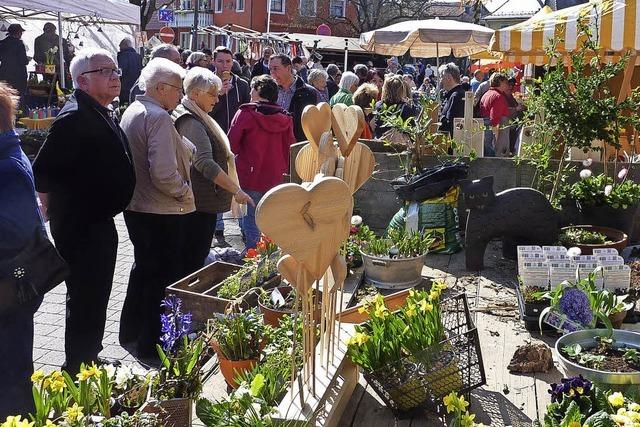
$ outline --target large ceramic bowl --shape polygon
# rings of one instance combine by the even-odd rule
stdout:
[[[593,329],[573,332],[563,336],[556,342],[555,347],[560,363],[564,368],[569,376],[575,376],[580,375],[594,382],[606,384],[619,385],[640,384],[640,372],[626,372],[622,373],[602,371],[591,369],[580,365],[566,358],[560,351],[563,347],[575,344],[579,344],[584,348],[594,347],[595,343],[595,337],[604,335],[608,331],[605,329]],[[617,346],[622,346],[640,349],[640,333],[625,330],[613,329],[613,338]]]
[[[622,231],[607,227],[590,225],[576,225],[572,226],[564,227],[560,230],[561,234],[569,229],[574,229],[578,228],[592,232],[597,232],[605,235],[609,239],[609,243],[601,244],[580,244],[565,242],[560,242],[567,248],[574,246],[579,247],[582,255],[592,255],[594,249],[615,248],[620,254],[627,245],[628,241],[628,236]]]

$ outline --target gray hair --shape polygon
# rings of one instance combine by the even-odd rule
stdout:
[[[356,64],[353,69],[354,73],[359,76],[366,77],[366,76],[368,72],[368,67],[364,64]]]
[[[340,71],[338,66],[335,64],[329,64],[326,69],[327,74],[333,77],[335,77],[339,72]]]
[[[455,63],[451,62],[451,63],[444,64],[440,66],[438,70],[439,70],[440,75],[444,74],[445,73],[451,76],[456,82],[460,82],[460,71],[458,67]]]
[[[132,37],[128,36],[126,36],[121,40],[120,45],[129,48],[134,46],[134,41]]]
[[[184,69],[177,64],[165,58],[154,58],[142,69],[139,81],[139,86],[141,90],[146,91],[148,88],[153,87],[169,78],[176,77],[183,79],[186,73]]]
[[[324,70],[316,69],[312,69],[308,75],[307,79],[309,84],[322,78],[326,80],[328,79],[328,75]]]
[[[342,77],[338,86],[342,89],[348,90],[352,87],[351,86],[359,84],[360,79],[355,73],[347,71],[342,74]]]
[[[186,61],[187,64],[194,65],[198,63],[201,60],[206,58],[206,54],[202,52],[196,51],[197,52],[192,52],[188,57]]]
[[[115,64],[116,62],[111,52],[101,48],[85,48],[76,53],[70,64],[70,71],[73,81],[73,87],[76,89],[80,88],[77,79],[83,72],[90,71],[92,61],[94,57],[103,56],[110,58]]]
[[[171,59],[172,54],[179,53],[177,49],[174,45],[170,44],[162,44],[157,46],[151,51],[150,56],[151,59],[158,58],[162,58]]]
[[[194,67],[187,72],[183,84],[184,91],[187,95],[194,90],[199,90],[208,92],[214,85],[220,91],[222,87],[222,82],[220,78],[211,71],[203,67]]]

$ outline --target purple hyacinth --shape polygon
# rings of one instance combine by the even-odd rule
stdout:
[[[161,314],[160,318],[161,322],[161,333],[160,340],[164,350],[173,352],[176,343],[184,336],[188,335],[191,331],[192,317],[192,313],[181,313],[181,300],[173,294],[161,301],[161,306],[165,308],[167,314]]]
[[[562,379],[560,384],[552,383],[549,391],[552,402],[561,402],[564,396],[568,396],[578,398],[589,393],[593,384],[581,376],[566,378]]]
[[[583,325],[589,325],[593,319],[593,314],[590,307],[589,300],[586,294],[577,288],[566,288],[559,302],[561,311],[571,320],[579,323]]]

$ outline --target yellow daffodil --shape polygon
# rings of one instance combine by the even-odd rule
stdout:
[[[82,411],[84,407],[78,405],[76,402],[72,407],[67,408],[66,413],[66,418],[72,423],[74,423],[81,419],[82,419],[83,415],[84,415]]]
[[[46,422],[45,427],[54,427],[57,425],[55,424],[50,420],[46,420]]]
[[[377,294],[374,299],[375,304],[378,305],[384,305],[384,298],[381,294]]]
[[[457,406],[457,396],[455,392],[451,392],[451,393],[443,398],[443,402],[445,406],[448,413],[454,412],[456,410]]]
[[[576,421],[573,421],[569,423],[569,427],[582,427],[581,423]]]
[[[31,375],[31,381],[35,384],[37,384],[41,382],[45,375],[43,370],[40,369],[36,371]]]
[[[409,298],[414,298],[416,294],[415,290],[414,289],[410,289],[409,292]]]
[[[475,426],[473,421],[475,417],[475,414],[470,414],[469,412],[465,412],[461,417],[462,425],[464,426],[471,427]]]
[[[383,305],[378,305],[373,313],[375,317],[383,319],[389,315],[389,313],[385,306]]]
[[[409,317],[414,317],[416,314],[416,306],[413,304],[409,304],[406,311],[406,315]]]
[[[616,393],[611,394],[608,398],[609,403],[614,407],[620,407],[624,405],[624,398],[623,394],[619,392],[614,392]]]
[[[81,381],[85,381],[90,378],[93,377],[99,378],[101,374],[101,372],[99,368],[94,363],[89,367],[81,370],[81,372],[77,374],[77,378]]]
[[[370,338],[370,336],[364,333],[358,332],[357,332],[354,337],[355,343],[358,343],[356,344],[361,345],[367,342]]]
[[[50,382],[50,390],[54,392],[55,393],[57,393],[63,390],[66,386],[66,382],[62,379],[57,379]]]
[[[633,402],[629,404],[628,403],[627,408],[629,411],[640,412],[640,404]]]
[[[22,420],[21,414],[16,416],[9,416],[5,419],[7,420],[1,424],[0,423],[0,427],[30,427],[34,425],[34,423],[32,422],[28,422],[28,420]]]
[[[426,299],[424,299],[419,302],[420,307],[420,311],[425,312],[429,312],[433,310],[433,305],[429,303],[428,303]]]
[[[463,395],[458,398],[458,406],[460,410],[464,411],[469,406],[469,402],[466,401]]]
[[[358,312],[359,314],[363,314],[366,313],[367,309],[366,306],[360,306],[362,307],[358,308]]]
[[[640,422],[640,412],[632,411],[627,411],[626,416],[632,420],[634,422]]]

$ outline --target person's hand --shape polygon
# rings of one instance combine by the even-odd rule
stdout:
[[[38,193],[37,201],[38,203],[38,207],[43,220],[45,223],[49,221],[48,212],[48,195],[45,193]]]
[[[251,197],[247,194],[241,189],[239,189],[237,193],[234,196],[236,202],[240,204],[248,204],[252,206],[253,207],[255,207],[255,204]]]
[[[231,79],[227,79],[229,80],[223,80],[222,84],[222,88],[220,92],[221,95],[226,95],[230,90],[232,86]]]

